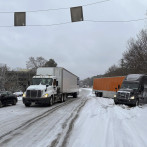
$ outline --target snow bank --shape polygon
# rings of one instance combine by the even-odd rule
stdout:
[[[93,96],[90,97],[88,102],[83,109],[80,114],[79,117],[75,123],[74,128],[69,139],[69,143],[68,146],[75,147],[99,147],[97,146],[104,147],[145,147],[147,146],[147,142],[146,138],[147,134],[147,126],[146,128],[147,120],[147,105],[145,105],[141,108],[137,107],[133,107],[131,108],[127,106],[123,105],[114,105],[113,99],[101,98]]]

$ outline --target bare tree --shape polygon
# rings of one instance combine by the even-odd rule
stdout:
[[[29,61],[26,62],[27,69],[31,69],[35,70],[39,67],[43,67],[47,61],[47,60],[42,57],[36,57],[36,59],[33,57],[29,57]]]
[[[6,64],[0,64],[0,90],[6,89],[5,88],[5,84],[7,81],[8,80],[6,74],[9,68],[8,68]]]
[[[124,65],[126,69],[128,72],[129,73],[146,73],[147,71],[147,67],[146,69],[147,65],[147,30],[142,30],[137,37],[136,41],[135,39],[130,39],[128,43],[128,50],[123,54],[124,60]]]

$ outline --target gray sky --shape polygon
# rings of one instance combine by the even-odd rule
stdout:
[[[85,22],[80,22],[63,25],[46,27],[0,27],[0,63],[4,63],[13,68],[19,67],[26,68],[26,62],[30,56],[36,57],[41,56],[48,60],[52,57],[58,64],[58,66],[63,67],[67,69],[77,75],[82,79],[93,76],[98,74],[102,74],[112,65],[116,63],[117,64],[122,57],[122,53],[127,50],[127,42],[131,37],[135,37],[141,29],[147,27],[147,21],[143,21],[127,23],[97,23],[89,22],[83,21]],[[107,2],[89,6],[83,7],[84,20],[129,20],[147,17],[146,15],[147,5],[147,0],[112,0]],[[17,12],[34,10],[38,10],[58,8],[71,7],[83,5],[100,1],[102,0],[81,0],[83,1],[73,0],[68,1],[66,0],[54,0],[50,1],[46,0],[12,0],[5,1],[0,1],[0,12]],[[29,11],[26,15],[27,25],[40,25],[62,23],[71,21],[70,14],[70,9],[63,10],[31,13]],[[0,26],[13,26],[14,18],[14,13],[0,13]]]

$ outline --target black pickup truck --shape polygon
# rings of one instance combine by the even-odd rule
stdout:
[[[3,106],[10,105],[8,104],[16,105],[17,101],[18,101],[16,95],[15,96],[12,92],[8,91],[0,91],[0,108]]]

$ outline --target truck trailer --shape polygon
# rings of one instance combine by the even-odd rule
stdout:
[[[29,86],[23,96],[23,102],[26,107],[32,106],[30,105],[34,103],[37,104],[53,105],[56,101],[64,102],[69,95],[74,96],[72,97],[77,98],[77,96],[79,93],[79,78],[75,75],[67,70],[61,67],[40,67],[39,69],[38,67],[36,74],[33,78],[32,81],[32,85]]]
[[[147,74],[130,74],[128,75],[127,75],[122,84],[120,89],[117,92],[115,96],[114,94],[114,100],[115,104],[125,104],[129,105],[136,106],[140,104],[147,104]]]
[[[93,81],[93,92],[95,93],[96,97],[103,97],[114,98],[114,96],[116,93],[116,91],[120,88],[122,83],[125,78],[125,76],[121,76],[119,77],[109,77],[99,78],[95,78]]]

